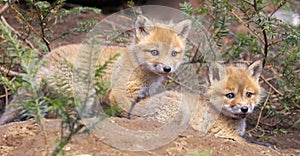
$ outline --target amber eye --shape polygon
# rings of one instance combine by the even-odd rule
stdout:
[[[178,52],[176,51],[172,51],[171,55],[175,57],[176,56]]]
[[[160,53],[156,50],[152,50],[150,51],[153,56],[156,56]]]
[[[254,93],[248,92],[246,92],[246,96],[249,98],[251,98],[253,94]]]
[[[225,95],[228,99],[230,99],[234,98],[234,94],[233,93],[229,93]]]

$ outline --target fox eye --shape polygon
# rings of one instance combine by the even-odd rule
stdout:
[[[156,50],[152,50],[150,51],[153,56],[156,56],[160,53]]]
[[[171,55],[175,57],[176,56],[178,52],[176,51],[172,51]]]
[[[230,99],[234,98],[234,94],[233,93],[229,93],[225,95],[228,99]]]
[[[248,92],[246,92],[246,96],[249,98],[251,98],[253,94],[254,93]]]

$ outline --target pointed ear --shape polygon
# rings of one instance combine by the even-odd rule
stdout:
[[[257,81],[258,81],[260,76],[262,72],[262,67],[263,69],[262,64],[262,62],[261,61],[257,61],[255,62],[249,66],[247,70],[250,75],[251,76]]]
[[[184,38],[186,38],[188,35],[191,29],[192,22],[190,21],[192,20],[185,20],[183,21],[182,21],[178,23],[174,26],[174,31],[180,36]]]
[[[224,77],[226,76],[227,72],[226,73],[226,68],[224,67],[220,64],[216,62],[213,62],[209,67],[208,75],[210,83],[212,83],[214,81],[219,81]]]
[[[137,38],[139,39],[145,35],[150,34],[148,33],[152,30],[150,29],[153,29],[153,24],[147,17],[140,15],[136,17],[138,18],[137,19],[135,23],[136,35]]]

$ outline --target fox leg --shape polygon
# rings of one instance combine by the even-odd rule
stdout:
[[[262,146],[263,146],[271,148],[275,148],[273,147],[275,146],[269,143],[260,142],[255,140],[251,137],[245,134],[245,135],[242,136],[242,138],[244,138],[247,142],[255,144]]]
[[[20,107],[12,107],[10,108],[6,108],[4,113],[2,115],[0,119],[0,125],[2,125],[12,122],[16,121],[21,120],[21,114],[22,108]]]
[[[131,117],[130,118],[131,114],[131,113],[135,105],[139,102],[140,102],[140,101],[142,98],[137,97],[135,101],[133,101],[128,112],[128,114],[127,118],[130,119]]]
[[[19,120],[25,119],[23,118],[21,113],[22,111],[22,107],[13,105],[14,103],[18,103],[22,102],[22,100],[27,98],[26,93],[22,88],[19,93],[19,95],[14,95],[5,108],[5,110],[3,114],[1,115],[0,120],[0,125],[3,125],[12,122],[17,121],[21,121]]]

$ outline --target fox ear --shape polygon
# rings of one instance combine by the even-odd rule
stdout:
[[[213,81],[219,81],[224,77],[225,77],[227,73],[225,68],[220,64],[216,62],[215,62],[211,64],[209,68],[208,75],[210,83],[213,83]]]
[[[184,38],[186,38],[188,35],[191,29],[191,24],[192,24],[191,20],[185,20],[183,21],[182,21],[178,23],[174,26],[174,31],[180,36]]]
[[[138,15],[140,16],[137,16],[137,19],[135,23],[136,35],[136,36],[139,40],[144,35],[150,34],[148,33],[152,30],[150,29],[153,29],[153,23],[146,17],[142,15]]]
[[[257,81],[258,81],[260,76],[262,72],[262,63],[261,61],[257,61],[255,62],[249,66],[247,70],[250,75]]]

